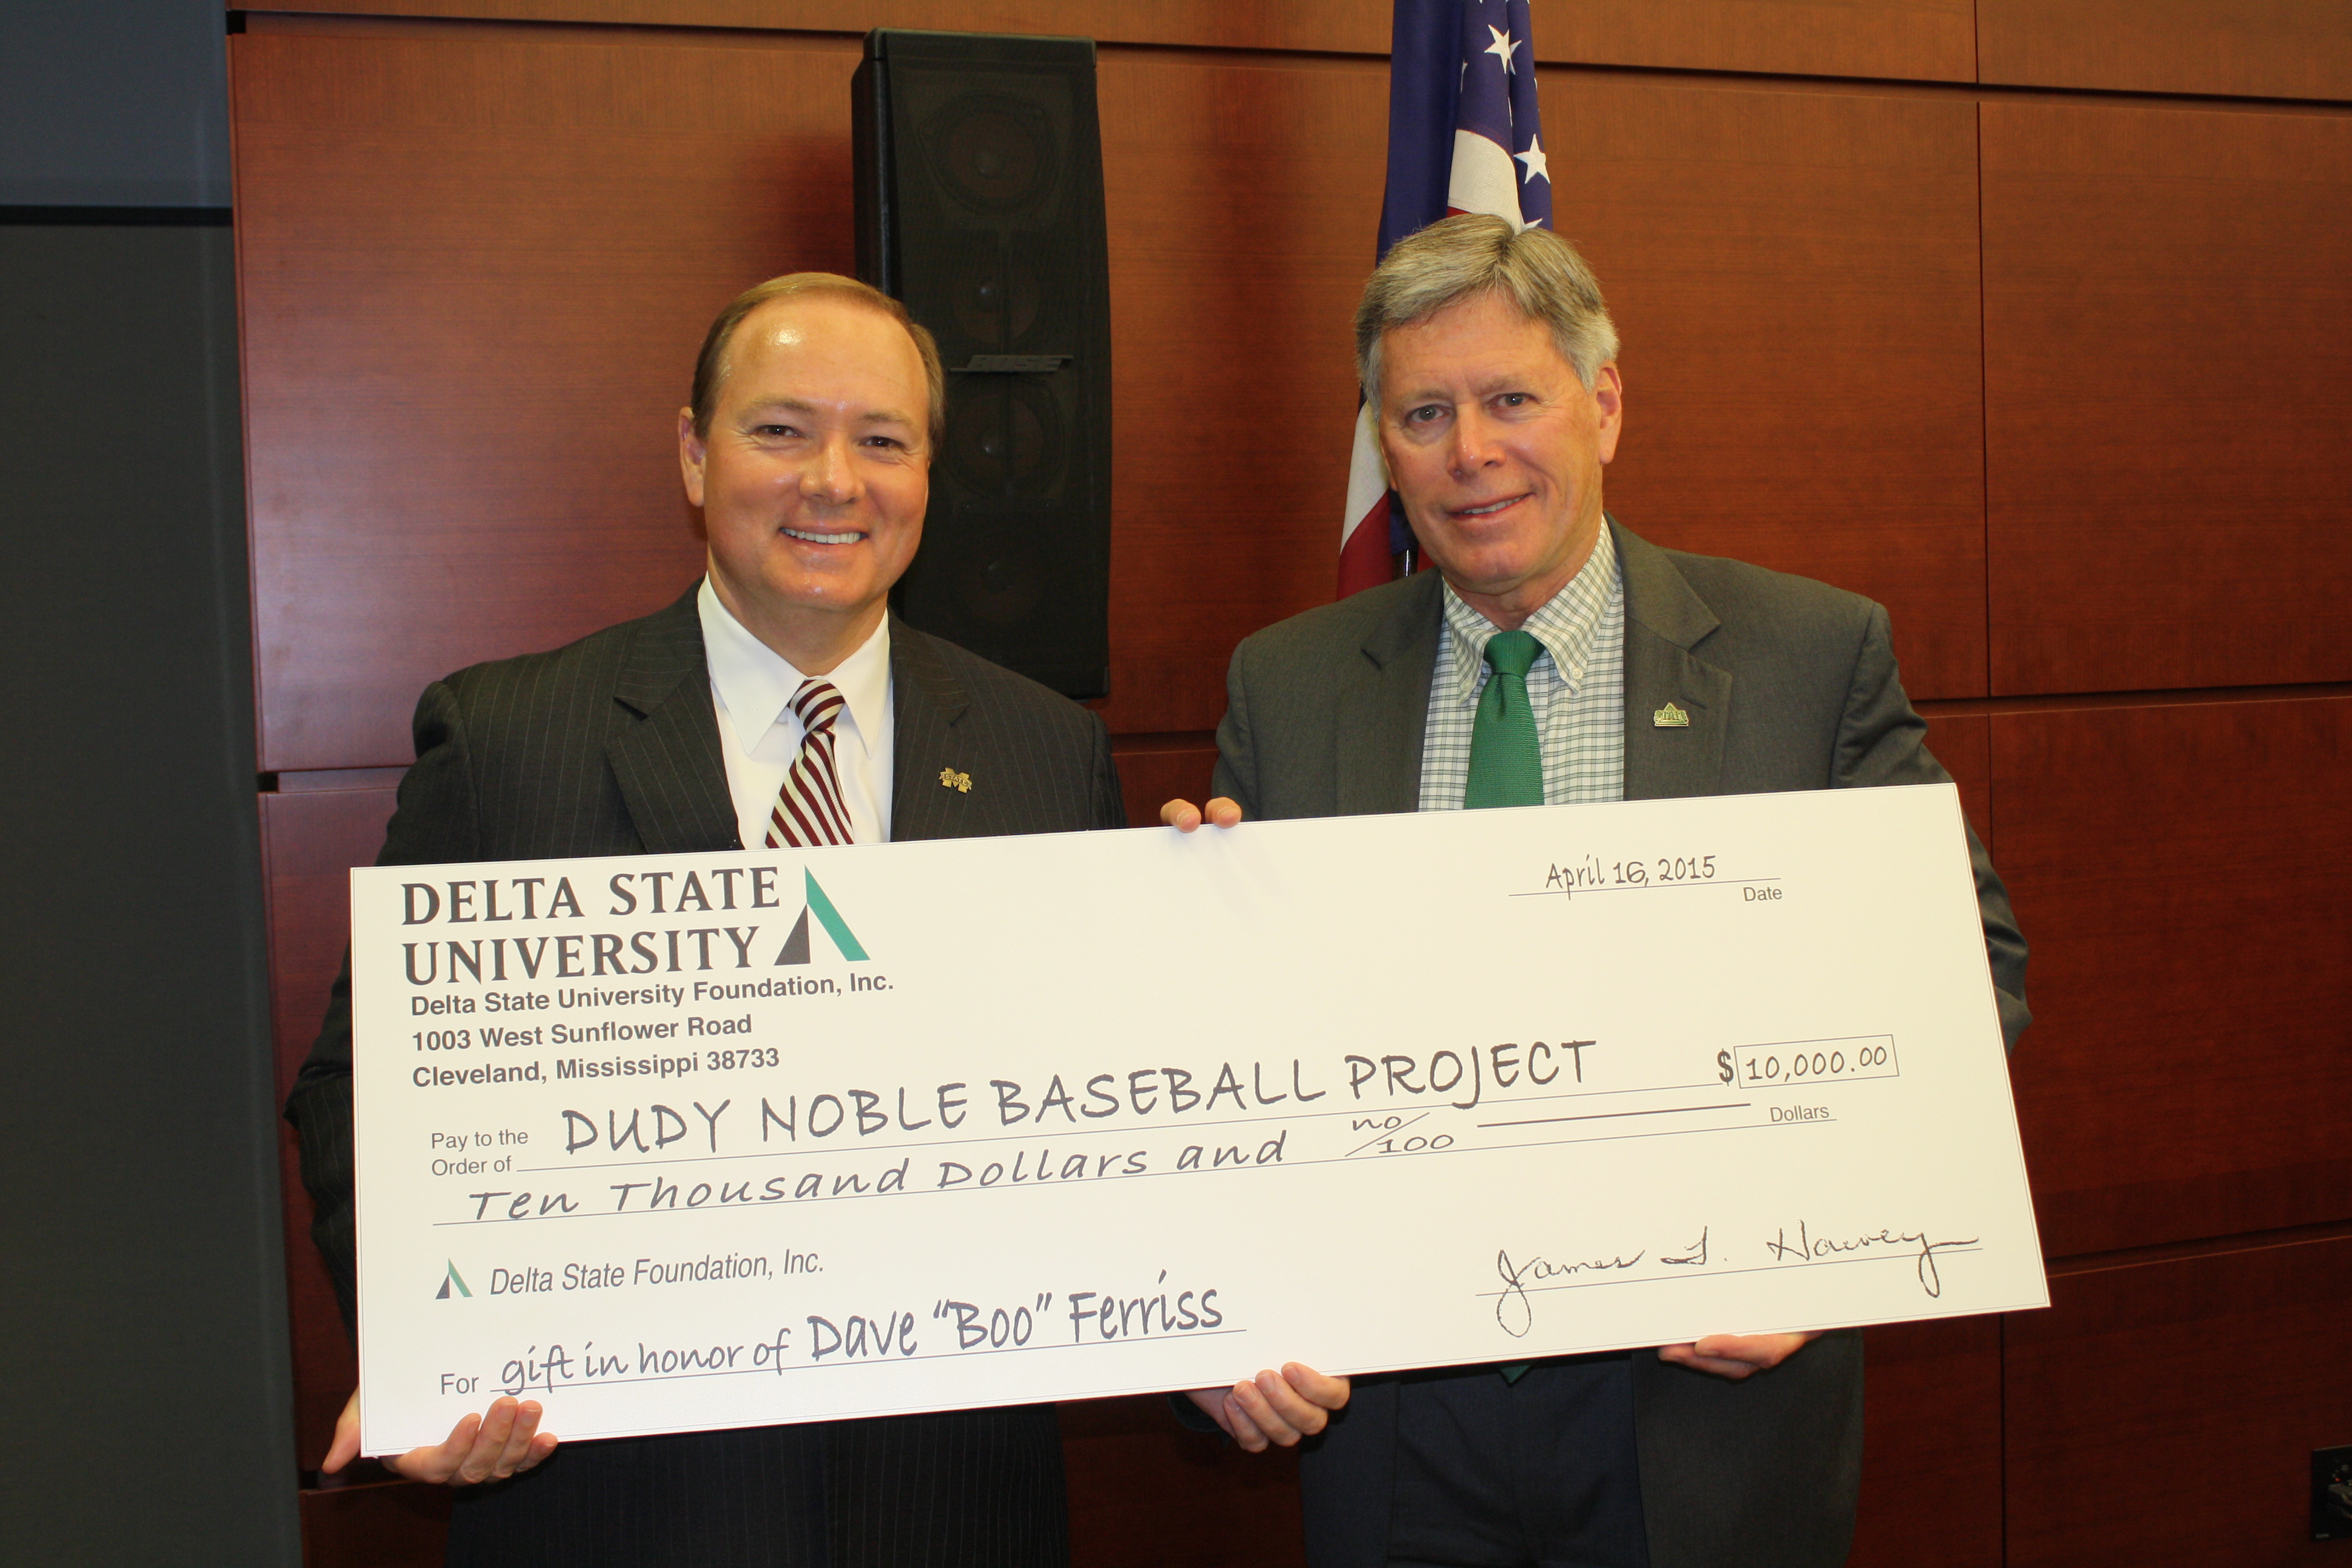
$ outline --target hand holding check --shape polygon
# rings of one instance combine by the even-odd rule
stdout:
[[[418,1447],[383,1459],[384,1467],[407,1479],[436,1484],[471,1485],[510,1477],[533,1468],[553,1452],[559,1441],[553,1434],[537,1431],[543,1409],[537,1401],[519,1401],[509,1396],[494,1400],[485,1414],[462,1416],[443,1444]],[[360,1454],[359,1394],[355,1390],[340,1415],[330,1450],[320,1467],[324,1473],[336,1474]]]

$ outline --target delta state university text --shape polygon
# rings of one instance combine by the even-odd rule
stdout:
[[[804,871],[797,912],[787,900],[778,867],[719,867],[703,870],[616,871],[606,880],[604,918],[739,916],[723,923],[649,925],[616,932],[546,930],[543,923],[590,920],[569,876],[470,879],[400,884],[400,927],[538,927],[541,930],[445,935],[402,942],[405,979],[411,986],[520,984],[778,968],[811,963],[811,917],[845,960],[860,963],[868,956],[812,873]],[[774,910],[764,923],[747,917]]]

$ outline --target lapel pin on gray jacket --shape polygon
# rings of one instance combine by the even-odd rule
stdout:
[[[1689,713],[1670,700],[1654,713],[1654,726],[1661,728],[1687,728],[1690,724]]]
[[[942,788],[950,788],[967,794],[971,792],[971,783],[970,774],[950,768],[943,768],[938,777]]]

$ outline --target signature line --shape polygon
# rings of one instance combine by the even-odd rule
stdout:
[[[1539,889],[1512,893],[1510,897],[1572,896],[1579,893],[1598,893],[1637,890],[1666,890],[1687,888],[1758,885],[1780,882],[1780,878],[1759,878],[1743,879],[1716,879],[1654,883],[1629,883],[1608,886],[1590,886],[1569,889]]]
[[[1734,1102],[1723,1104],[1664,1108],[1644,1110],[1588,1114],[1482,1123],[1478,1124],[1482,1129],[1512,1127],[1576,1121],[1722,1110],[1752,1108],[1752,1102]]]

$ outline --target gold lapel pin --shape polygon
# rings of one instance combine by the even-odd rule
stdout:
[[[1654,713],[1654,726],[1661,728],[1687,728],[1690,724],[1690,718],[1687,712],[1671,700]]]
[[[949,788],[968,794],[971,787],[971,775],[950,768],[942,768],[938,779],[943,788]]]

